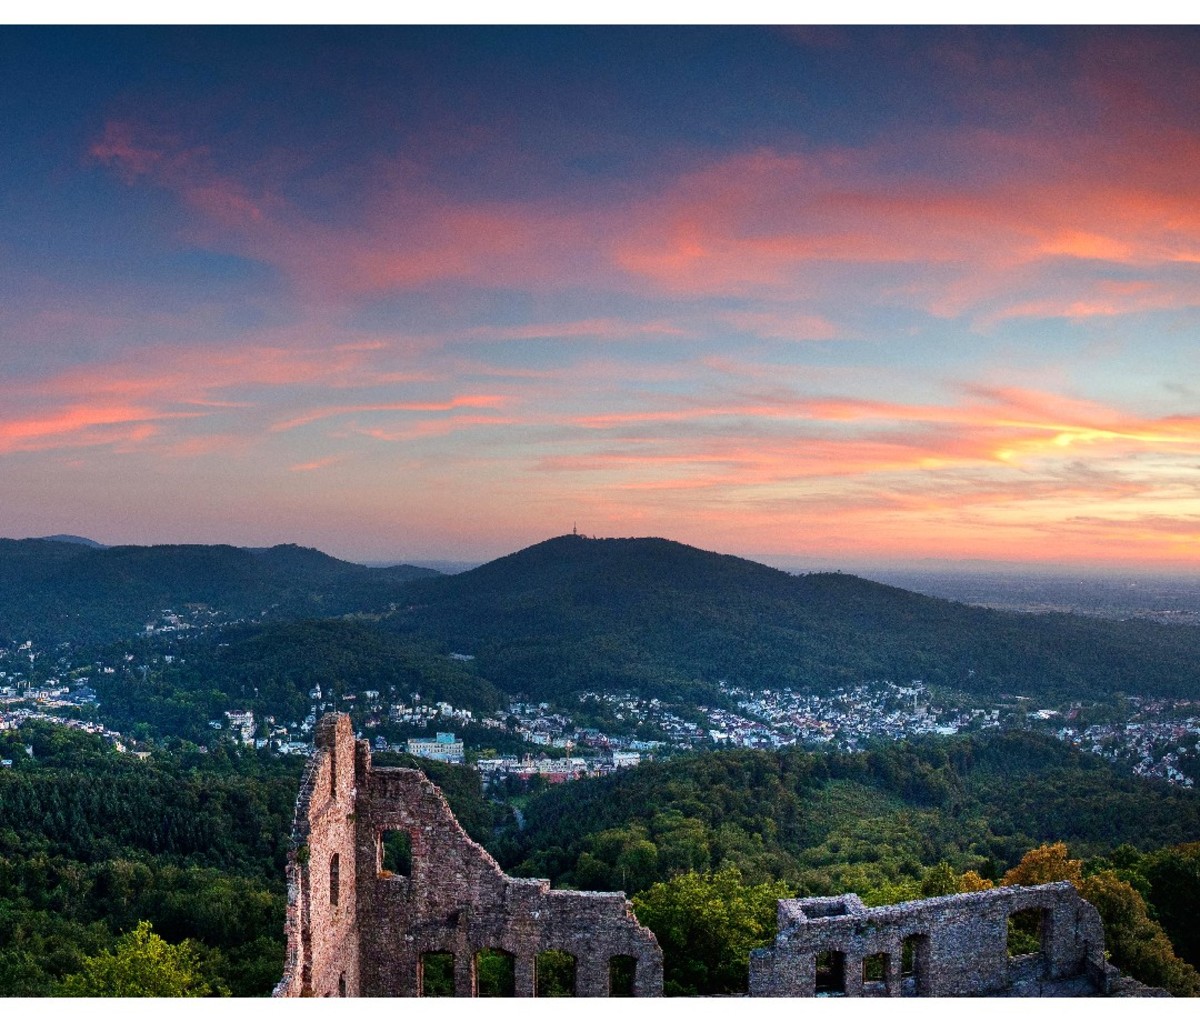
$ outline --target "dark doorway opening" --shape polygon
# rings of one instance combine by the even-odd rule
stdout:
[[[515,997],[515,957],[510,953],[499,949],[487,948],[478,952],[476,956],[476,988],[478,997]]]
[[[454,956],[452,952],[435,951],[422,954],[420,962],[419,995],[423,997],[453,997],[455,993],[454,970]]]
[[[631,956],[618,955],[610,958],[609,965],[609,996],[614,997],[634,997],[637,966],[637,959]]]
[[[845,956],[841,951],[825,950],[818,953],[816,957],[816,981],[815,992],[817,996],[839,996],[845,994]]]
[[[540,953],[536,958],[536,993],[538,997],[575,997],[576,961],[574,956],[562,950],[553,949]]]

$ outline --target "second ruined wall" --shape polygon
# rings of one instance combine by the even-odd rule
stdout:
[[[1104,959],[1104,932],[1098,912],[1067,882],[1030,887],[1004,887],[868,909],[856,896],[787,900],[779,902],[779,930],[774,946],[751,953],[750,996],[814,996],[817,977],[817,955],[828,952],[839,956],[844,994],[858,997],[868,992],[863,980],[863,960],[875,956],[884,968],[884,978],[874,993],[888,997],[910,992],[922,996],[975,996],[999,993],[1026,979],[1057,981],[1078,978],[1102,993],[1110,975]],[[1017,912],[1035,912],[1040,916],[1041,951],[1037,954],[1010,958],[1008,950],[1008,919]],[[906,989],[901,972],[904,944],[910,940],[914,956],[911,989]]]

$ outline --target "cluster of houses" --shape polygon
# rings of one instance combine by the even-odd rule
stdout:
[[[999,710],[945,708],[933,705],[929,692],[920,680],[902,686],[889,681],[873,681],[819,695],[784,688],[753,691],[721,683],[721,690],[733,699],[746,716],[720,709],[707,710],[711,724],[710,735],[714,741],[743,747],[774,748],[799,744],[830,744],[847,752],[862,749],[870,741],[882,738],[897,740],[920,734],[952,735],[968,727],[979,729],[999,727]]]
[[[606,755],[581,757],[535,758],[528,754],[520,758],[512,756],[476,760],[475,767],[482,775],[486,787],[509,777],[526,782],[537,776],[547,783],[560,783],[586,777],[604,776],[618,770],[638,765],[641,759],[641,753],[612,751]]]
[[[1146,700],[1131,696],[1130,702],[1139,708],[1129,721],[1095,724],[1082,728],[1068,724],[1057,729],[1056,734],[1061,740],[1111,761],[1129,763],[1135,775],[1159,779],[1184,788],[1194,788],[1200,778],[1197,774],[1200,763],[1200,702],[1185,700]]]
[[[479,758],[472,763],[472,767],[481,774],[485,787],[509,778],[528,781],[537,776],[547,783],[560,783],[585,777],[600,776],[618,769],[637,765],[642,757],[639,753],[614,751],[602,756],[589,756],[535,757],[531,755]],[[381,737],[375,738],[376,751],[406,751],[409,755],[445,763],[462,764],[465,759],[463,742],[452,733],[442,732],[431,738],[409,738],[401,748],[393,747]]]
[[[116,669],[98,664],[81,669],[71,670],[64,659],[49,672],[35,671],[34,666],[38,660],[44,660],[45,654],[35,648],[31,639],[12,647],[0,647],[0,706],[36,704],[41,709],[68,709],[96,704],[96,694],[87,683],[91,670],[112,675]]]
[[[430,703],[421,703],[419,694],[414,693],[411,697],[413,701],[412,705],[401,703],[392,704],[388,711],[388,717],[393,723],[420,726],[429,724],[438,719],[445,721],[458,721],[465,725],[473,722],[474,716],[472,711],[455,707],[444,701],[437,701]],[[378,692],[368,691],[363,694],[365,699],[370,700],[372,696],[378,697]]]
[[[339,695],[324,694],[319,684],[310,689],[310,713],[301,721],[287,723],[246,710],[230,710],[208,723],[211,729],[241,745],[284,755],[307,755],[317,718],[330,710],[354,711],[358,726],[370,735],[391,727],[434,735],[406,739],[401,751],[450,763],[465,763],[468,750],[454,732],[482,728],[546,749],[551,755],[485,757],[476,764],[485,779],[542,777],[552,783],[621,769],[655,753],[725,745],[763,750],[811,743],[855,752],[875,740],[1016,726],[1040,728],[1075,746],[1128,766],[1136,775],[1159,778],[1186,788],[1200,784],[1200,703],[1129,698],[1134,711],[1128,720],[1080,727],[1076,721],[1079,710],[1040,709],[1025,696],[1004,697],[997,709],[940,707],[922,682],[873,681],[817,695],[782,687],[751,690],[720,682],[725,705],[698,707],[687,719],[657,699],[647,699],[628,693],[590,692],[578,693],[579,714],[591,723],[611,721],[605,728],[575,722],[572,711],[546,702],[515,700],[502,710],[484,714],[410,693],[407,702],[373,688]],[[159,657],[140,666],[128,652],[114,663],[71,664],[70,658],[25,641],[0,647],[0,730],[33,716],[107,736],[122,750],[127,744],[118,733],[81,718],[94,715],[98,698],[89,681],[121,670],[146,672]],[[167,610],[146,632],[183,631],[212,623]],[[376,748],[390,748],[386,740],[376,736]]]
[[[145,636],[166,635],[197,629],[206,629],[213,626],[236,624],[246,620],[242,618],[229,619],[223,611],[215,610],[205,605],[187,605],[181,613],[171,609],[164,609],[158,617],[146,623],[144,627]]]

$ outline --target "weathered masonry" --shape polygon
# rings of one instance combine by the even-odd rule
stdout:
[[[774,947],[752,951],[750,966],[750,996],[859,996],[1100,995],[1110,993],[1120,973],[1105,962],[1103,925],[1098,913],[1067,881],[1032,887],[1007,887],[867,909],[856,895],[779,901],[778,931]],[[1036,952],[1011,954],[1009,919],[1015,915],[1035,934]]]
[[[539,961],[554,969],[558,990],[571,989],[577,996],[662,995],[662,953],[653,934],[638,923],[624,894],[550,890],[549,881],[507,877],[488,853],[465,834],[439,790],[417,769],[373,768],[368,743],[355,740],[347,715],[328,715],[318,725],[315,751],[304,776],[297,804],[288,868],[287,951],[284,976],[275,989],[275,996],[422,996],[438,991],[466,998],[480,994],[485,971],[493,987],[516,996],[535,996],[540,986]],[[389,831],[403,832],[412,851],[406,875],[383,870],[385,837]]]

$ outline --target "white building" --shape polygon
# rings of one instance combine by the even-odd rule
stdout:
[[[453,733],[438,732],[435,739],[421,738],[411,738],[407,740],[407,750],[410,755],[431,759],[443,762],[460,764],[464,762],[464,753],[462,741],[456,739]]]

